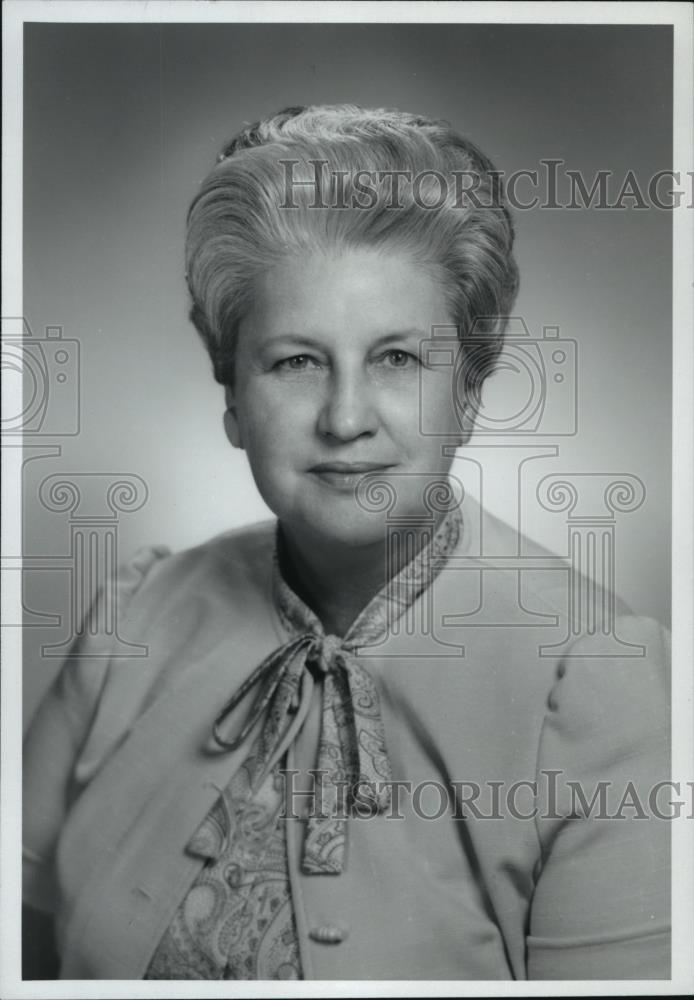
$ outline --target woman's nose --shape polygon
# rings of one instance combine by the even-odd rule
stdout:
[[[340,375],[331,380],[318,419],[318,429],[321,434],[342,441],[349,441],[365,435],[373,435],[377,428],[377,408],[366,376],[362,370],[353,373]]]

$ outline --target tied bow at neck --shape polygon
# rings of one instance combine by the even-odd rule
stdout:
[[[252,787],[264,779],[295,736],[306,718],[315,681],[322,683],[321,729],[315,768],[314,807],[309,815],[302,864],[304,873],[339,873],[343,870],[345,850],[345,825],[348,814],[357,809],[360,816],[383,812],[390,803],[391,768],[387,754],[378,693],[371,675],[354,659],[355,648],[348,641],[316,630],[300,634],[269,655],[246,680],[222,709],[214,724],[214,738],[221,748],[231,751],[242,745],[265,712],[268,716],[245,764]],[[256,684],[260,689],[246,720],[237,735],[223,734],[223,727],[228,716]]]
[[[377,688],[372,677],[355,656],[358,648],[381,644],[392,626],[428,588],[461,538],[462,518],[458,507],[449,510],[428,544],[377,594],[352,624],[344,638],[326,634],[319,619],[288,586],[279,568],[280,531],[274,561],[274,603],[290,639],[259,665],[223,707],[213,726],[216,745],[229,752],[242,746],[262,719],[246,758],[187,845],[189,851],[207,859],[218,859],[234,841],[255,854],[262,854],[281,809],[279,776],[274,769],[306,720],[316,682],[322,686],[321,728],[315,767],[315,809],[308,819],[302,864],[304,873],[340,874],[345,862],[346,820],[350,814],[375,815],[390,806],[391,774]],[[237,734],[229,733],[228,717],[255,686],[259,690]]]

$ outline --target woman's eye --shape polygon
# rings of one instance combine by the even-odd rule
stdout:
[[[417,359],[411,354],[403,350],[394,349],[387,352],[385,356],[387,361],[390,366],[398,368],[405,368],[417,362]]]
[[[314,359],[307,355],[297,355],[281,360],[276,363],[275,367],[281,370],[285,370],[297,372],[302,371],[316,366]]]

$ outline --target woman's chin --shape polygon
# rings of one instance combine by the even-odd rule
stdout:
[[[313,543],[327,546],[343,546],[358,547],[385,544],[388,526],[385,514],[367,512],[360,508],[350,510],[346,505],[341,505],[341,509],[324,509],[315,511],[312,516],[304,518],[301,524],[288,524],[282,519],[283,526],[291,532],[293,528],[301,534],[310,536]]]

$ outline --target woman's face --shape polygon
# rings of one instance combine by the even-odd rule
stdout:
[[[426,367],[422,347],[435,325],[452,325],[441,287],[430,274],[404,256],[357,249],[334,256],[319,255],[289,260],[267,272],[258,286],[254,307],[239,327],[234,390],[227,390],[226,431],[233,444],[246,450],[255,482],[265,501],[294,540],[301,543],[368,545],[384,541],[385,512],[375,514],[356,502],[355,487],[365,472],[390,483],[398,497],[391,514],[416,516],[427,512],[423,499],[423,485],[444,478],[452,460],[452,448],[464,442],[453,400],[452,366]],[[448,437],[423,435],[420,428],[435,428]]]

